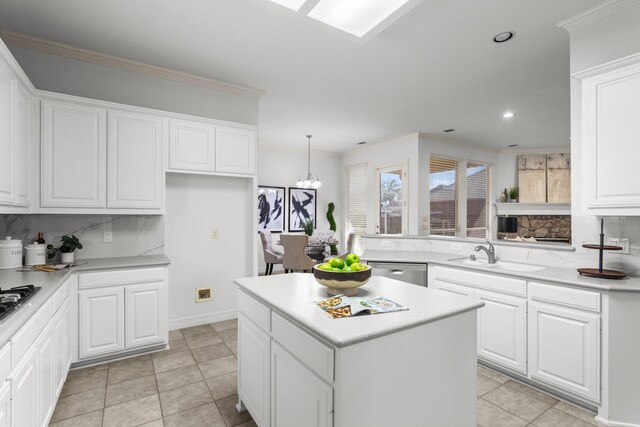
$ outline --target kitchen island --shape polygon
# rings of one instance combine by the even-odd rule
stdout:
[[[417,286],[382,277],[372,277],[368,284],[359,289],[359,296],[384,296],[410,309],[400,312],[332,319],[314,305],[313,301],[327,298],[326,288],[318,284],[310,273],[238,279],[239,335],[238,409],[247,408],[258,425],[278,427],[325,426],[347,427],[356,425],[379,426],[476,426],[476,310],[484,305],[482,301]]]

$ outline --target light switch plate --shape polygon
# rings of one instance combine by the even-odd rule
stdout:
[[[210,232],[210,238],[213,239],[218,239],[218,229],[211,229]]]
[[[622,250],[612,251],[608,251],[609,253],[626,254],[630,254],[630,245],[629,238],[623,238],[607,237],[606,240],[606,244],[615,246],[619,246],[623,248]]]

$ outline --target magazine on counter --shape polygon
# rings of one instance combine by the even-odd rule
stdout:
[[[332,318],[352,317],[362,313],[367,314],[371,314],[386,313],[406,310],[410,309],[401,305],[382,296],[366,297],[350,297],[343,295],[337,295],[330,298],[318,301],[314,301],[314,304]]]

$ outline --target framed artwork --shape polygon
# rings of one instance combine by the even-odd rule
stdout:
[[[262,186],[258,186],[258,231],[263,230],[267,230],[273,233],[284,232],[285,210],[285,187]]]
[[[288,231],[291,232],[303,231],[303,222],[311,218],[314,221],[314,229],[317,225],[316,214],[316,189],[305,189],[293,187],[289,187],[289,214]]]

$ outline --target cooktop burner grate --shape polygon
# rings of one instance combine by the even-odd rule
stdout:
[[[32,285],[24,285],[22,286],[14,287],[10,289],[0,289],[0,323],[15,312],[38,291],[42,288]]]

